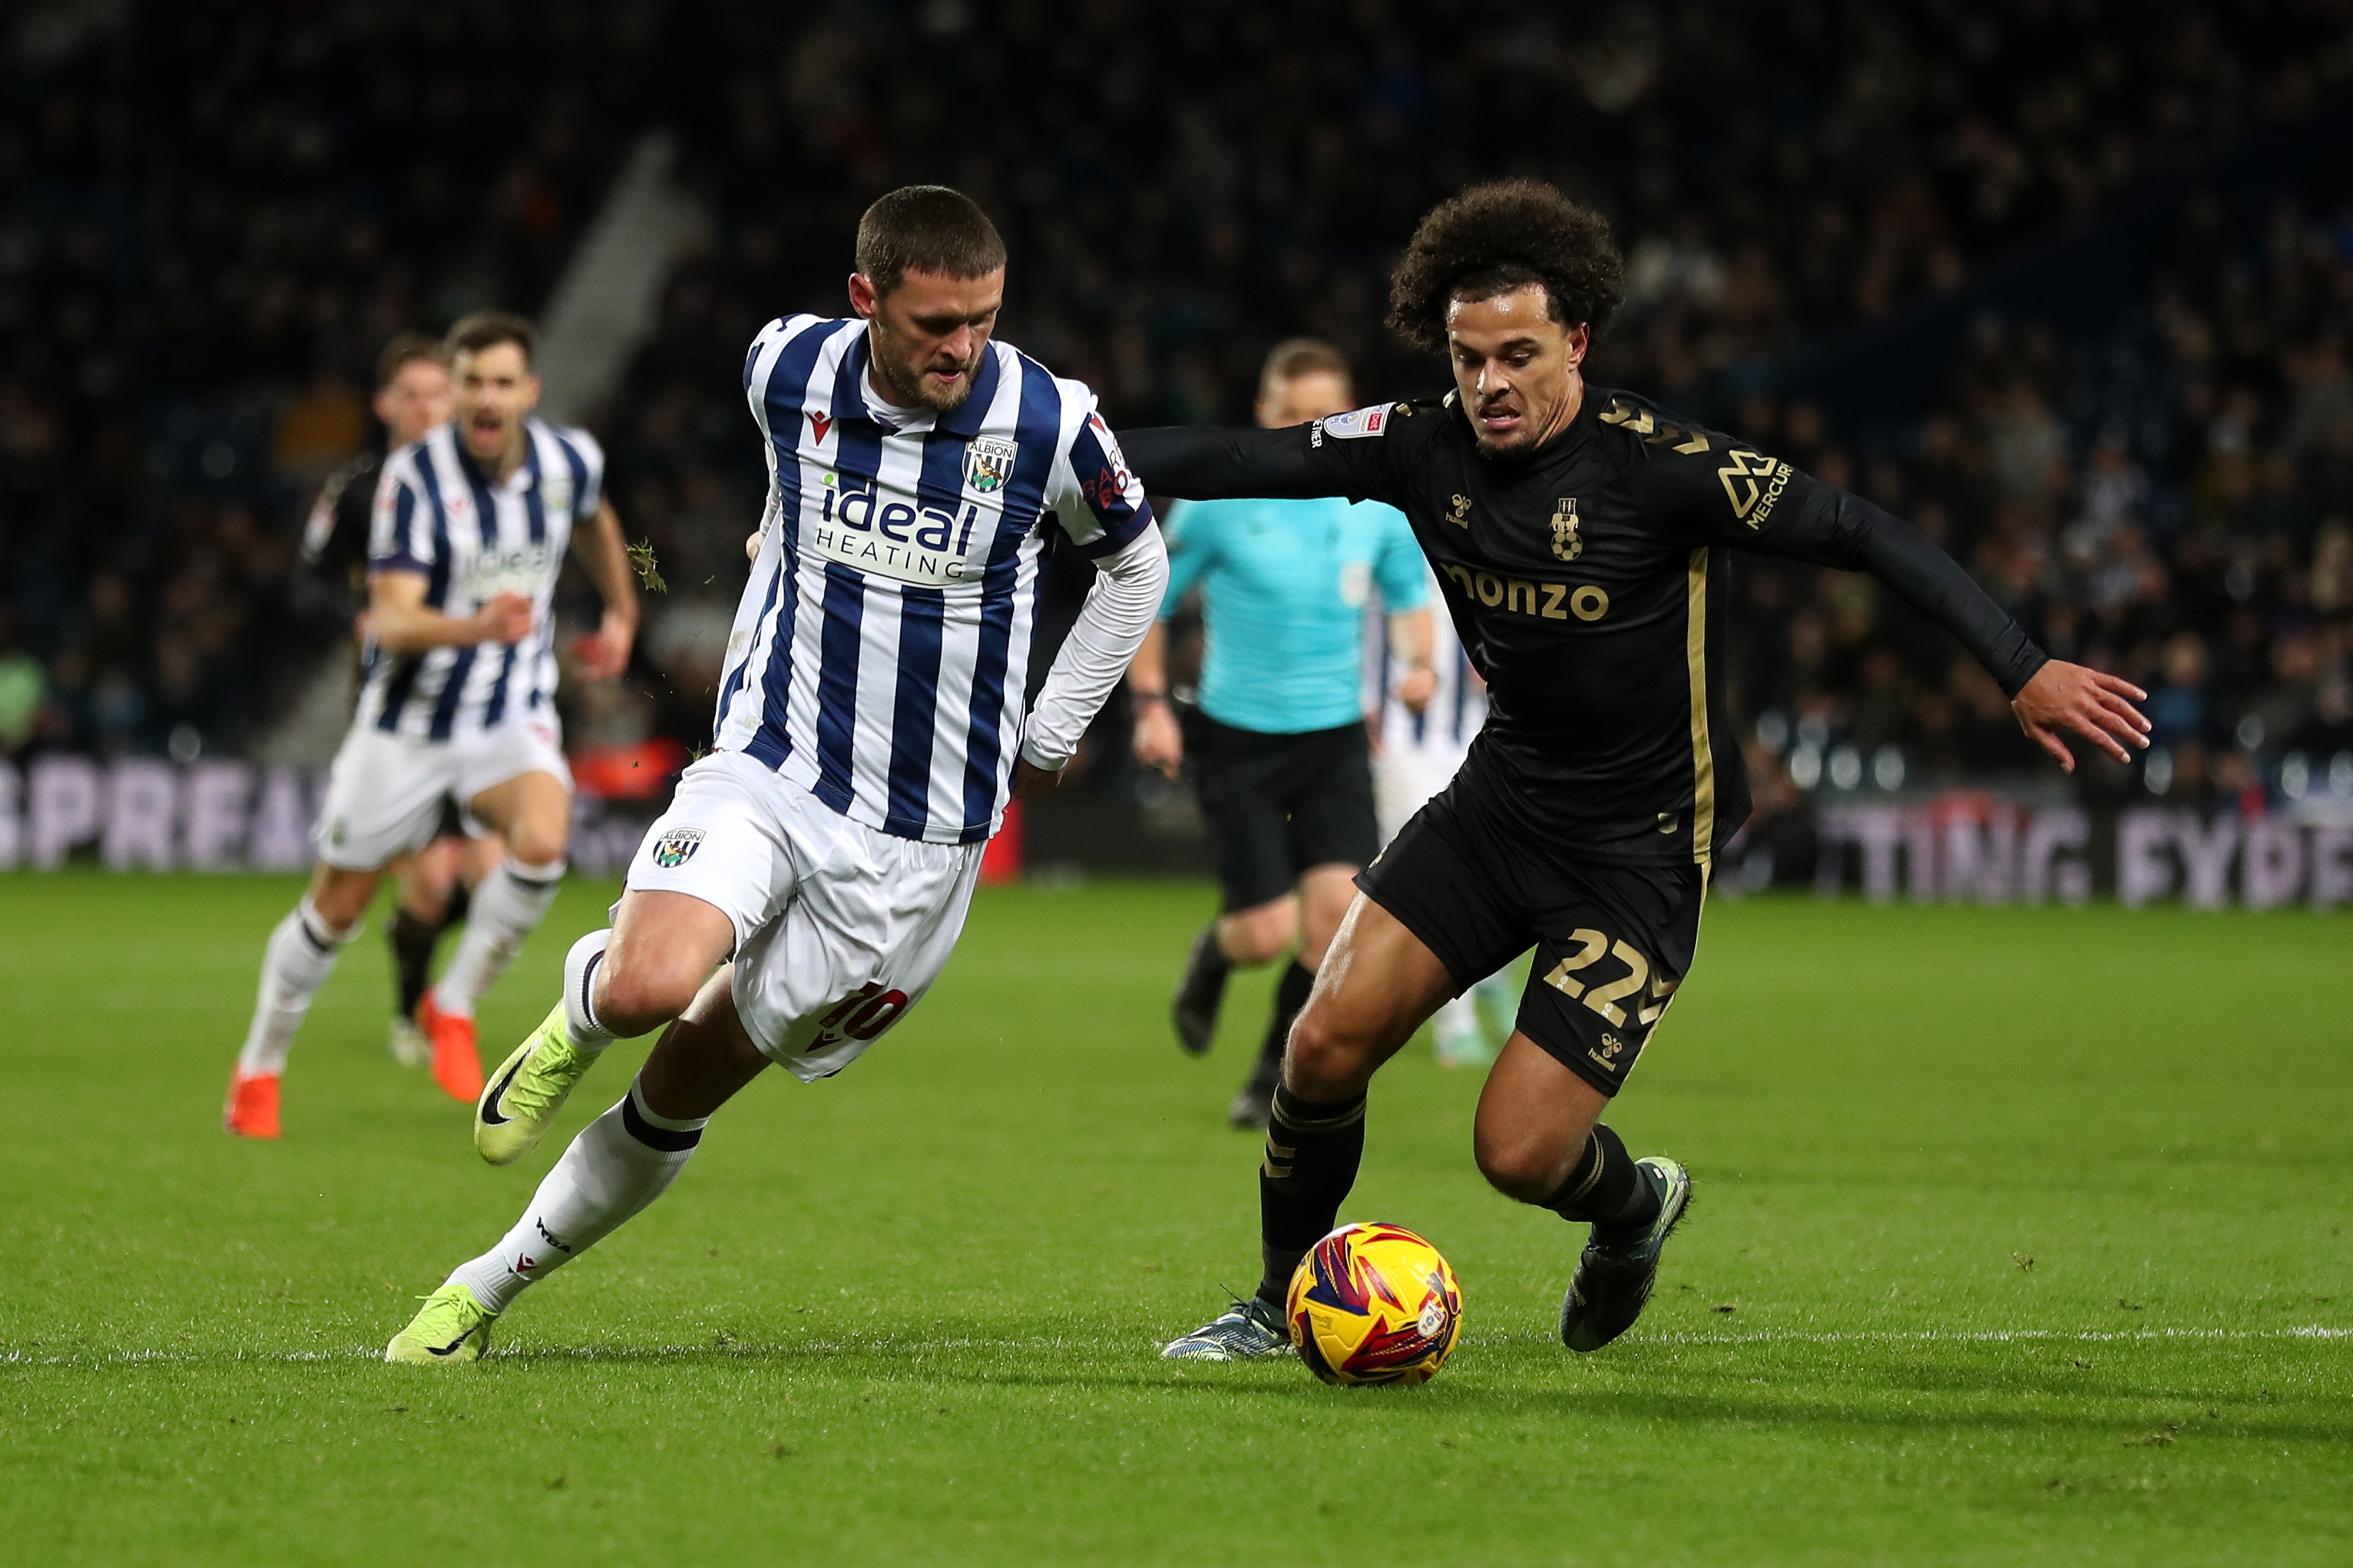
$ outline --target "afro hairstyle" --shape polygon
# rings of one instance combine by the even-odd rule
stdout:
[[[1570,200],[1549,184],[1529,179],[1509,179],[1473,185],[1430,211],[1419,223],[1391,275],[1388,325],[1415,347],[1443,349],[1445,311],[1451,298],[1487,299],[1529,283],[1542,284],[1547,295],[1550,318],[1567,326],[1588,324],[1598,338],[1624,296],[1624,268],[1606,217]]]

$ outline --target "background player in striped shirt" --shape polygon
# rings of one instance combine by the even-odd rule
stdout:
[[[1431,616],[1427,666],[1431,684],[1427,700],[1418,708],[1405,700],[1419,665],[1414,648],[1399,646],[1382,612],[1367,616],[1367,712],[1373,741],[1373,786],[1381,842],[1388,845],[1423,805],[1447,787],[1462,765],[1487,714],[1487,694],[1448,616]],[[1492,1061],[1510,1026],[1491,1030],[1482,1013],[1508,1021],[1516,1001],[1513,971],[1507,965],[1441,1005],[1430,1019],[1435,1056],[1442,1067],[1482,1066]],[[1431,602],[1444,602],[1433,571],[1425,564]]]
[[[463,319],[449,332],[456,417],[391,456],[377,488],[370,541],[367,674],[353,726],[334,763],[319,835],[320,861],[306,896],[270,936],[253,1020],[232,1077],[225,1120],[230,1131],[253,1138],[278,1135],[280,1077],[294,1034],[342,944],[353,938],[385,865],[434,837],[448,796],[506,840],[511,857],[477,891],[460,947],[419,1014],[433,1044],[435,1079],[454,1097],[472,1100],[481,1088],[472,1008],[547,910],[565,866],[572,782],[559,745],[552,598],[567,544],[576,549],[606,603],[602,625],[575,649],[582,676],[615,676],[627,663],[638,612],[618,520],[602,498],[602,453],[590,436],[529,417],[538,395],[528,322],[490,311]]]
[[[447,352],[440,339],[413,331],[395,335],[379,355],[373,410],[386,427],[385,449],[364,452],[334,470],[324,481],[306,520],[301,546],[302,563],[319,575],[345,617],[356,617],[364,637],[368,545],[376,487],[385,458],[449,419],[453,393]],[[385,928],[393,952],[396,1008],[387,1043],[393,1058],[405,1066],[422,1066],[431,1059],[431,1047],[415,1016],[425,996],[432,954],[442,934],[463,919],[470,891],[495,869],[505,852],[498,836],[477,823],[472,835],[461,830],[454,802],[445,802],[441,833],[427,847],[391,864],[396,888],[396,910]]]
[[[916,186],[886,195],[860,220],[849,319],[796,316],[771,322],[751,344],[744,381],[772,475],[759,549],[740,604],[717,708],[713,752],[692,766],[632,863],[613,929],[581,939],[566,958],[564,999],[496,1073],[477,1107],[476,1146],[493,1163],[509,1163],[534,1145],[588,1066],[613,1039],[670,1025],[625,1097],[574,1140],[503,1239],[455,1271],[387,1349],[387,1360],[429,1364],[479,1357],[493,1320],[522,1290],[653,1202],[684,1165],[712,1113],[772,1062],[807,1081],[839,1073],[923,998],[959,935],[984,847],[1011,795],[1049,790],[1150,626],[1168,574],[1157,528],[1088,391],[992,339],[1006,273],[1003,240],[977,205],[944,187]],[[1101,573],[1031,707],[1024,686],[1044,550],[1054,536],[1092,560]]]

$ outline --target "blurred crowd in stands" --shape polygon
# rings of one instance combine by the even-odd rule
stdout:
[[[1809,401],[1768,393],[1778,355],[1902,312],[2168,181],[2189,181],[2250,134],[2343,113],[2353,85],[2353,6],[2345,0],[1936,0],[1913,5],[1704,0],[1618,9],[1505,7],[1468,0],[1305,0],[1294,5],[920,0],[807,8],[679,3],[443,5],[190,0],[48,58],[19,47],[0,124],[0,749],[248,747],[335,634],[287,583],[291,540],[314,475],[368,437],[363,368],[385,335],[488,302],[536,310],[630,141],[654,124],[677,130],[711,235],[670,281],[659,331],[598,418],[625,525],[653,542],[669,580],[631,682],[573,716],[576,738],[625,741],[650,727],[700,744],[763,468],[738,388],[743,344],[780,310],[839,310],[856,216],[875,193],[912,179],[956,183],[992,210],[1014,250],[1005,335],[1099,391],[1114,423],[1242,418],[1264,349],[1306,331],[1350,351],[1367,397],[1431,391],[1444,374],[1379,331],[1387,266],[1420,210],[1472,177],[1538,174],[1611,215],[1630,259],[1629,303],[1593,365],[1596,379],[1715,409],[1745,436],[1920,521],[2057,651],[2109,664],[2151,687],[2163,754],[2095,787],[2176,794],[2322,788],[2346,748],[2353,544],[2352,186],[2243,222],[2211,195],[2189,200],[2157,291],[2110,325],[1984,320],[1939,405],[1900,431],[1841,432]],[[1761,565],[1741,571],[1742,706],[1772,789],[1904,785],[2017,772],[2031,764],[1997,690],[1865,581]],[[1119,784],[1124,746],[1101,745],[1102,781]]]
[[[650,111],[649,40],[629,6],[325,5],[184,0],[171,4],[16,10],[0,113],[0,746],[191,753],[250,745],[323,652],[349,636],[338,595],[305,595],[290,568],[310,489],[375,434],[367,405],[374,358],[391,333],[488,305],[543,299],[626,148],[625,117]]]

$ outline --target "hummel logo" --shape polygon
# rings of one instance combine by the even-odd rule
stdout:
[[[834,416],[809,410],[807,416],[811,425],[814,438],[820,446],[827,438],[831,426],[834,422]]]

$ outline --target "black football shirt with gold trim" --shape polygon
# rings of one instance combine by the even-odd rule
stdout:
[[[1749,785],[1725,700],[1726,552],[1738,550],[1871,573],[1954,634],[2013,696],[2046,658],[1963,571],[1909,524],[1739,441],[1691,424],[1631,394],[1589,386],[1568,429],[1525,458],[1484,457],[1455,401],[1383,405],[1282,430],[1161,428],[1122,433],[1124,454],[1149,492],[1189,499],[1335,496],[1383,501],[1403,510],[1435,569],[1462,644],[1489,689],[1490,714],[1465,770],[1482,774],[1532,842],[1597,861],[1630,865],[1706,864],[1750,812]]]

